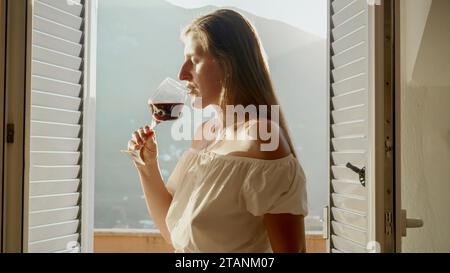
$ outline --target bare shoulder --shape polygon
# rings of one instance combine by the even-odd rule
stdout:
[[[277,123],[264,119],[258,119],[247,122],[245,126],[246,133],[251,137],[246,140],[248,149],[247,151],[239,152],[235,153],[235,155],[267,160],[274,160],[286,157],[287,156],[292,153],[289,145],[288,138],[286,134]]]

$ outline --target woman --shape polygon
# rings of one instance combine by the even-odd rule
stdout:
[[[278,104],[258,36],[248,20],[235,11],[222,9],[194,20],[181,34],[185,45],[185,61],[179,73],[179,79],[185,81],[194,107],[204,107],[211,105],[220,109],[222,114],[218,120],[207,122],[198,128],[190,149],[183,154],[165,186],[158,166],[155,133],[146,126],[134,132],[128,146],[130,150],[142,148],[142,155],[146,166],[136,164],[149,211],[164,238],[174,246],[176,252],[305,252],[304,218],[307,214],[307,205],[305,177],[297,158],[282,115],[279,124],[271,118],[272,108]],[[267,118],[259,111],[256,118],[247,118],[242,122],[234,122],[231,127],[225,125],[227,105],[231,106],[268,105]],[[231,131],[237,134],[261,128],[268,125],[269,132],[279,132],[276,136],[279,140],[277,147],[269,151],[260,148],[272,140],[261,138],[258,133],[253,139],[236,140],[225,137]],[[214,139],[201,138],[207,129]]]

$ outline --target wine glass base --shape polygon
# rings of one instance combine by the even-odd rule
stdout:
[[[140,156],[140,150],[136,151],[124,150],[119,150],[123,153],[129,156],[132,160],[141,165],[145,165],[145,163]]]

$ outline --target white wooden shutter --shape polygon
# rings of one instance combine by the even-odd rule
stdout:
[[[370,155],[369,118],[369,98],[371,90],[369,86],[370,73],[372,73],[369,67],[371,46],[369,35],[369,8],[367,0],[330,0],[330,64],[331,150],[331,180],[330,191],[331,217],[330,246],[332,252],[366,252],[371,214],[367,186],[371,182],[367,174],[370,170],[368,163]],[[366,167],[366,188],[360,183],[358,174],[347,167],[347,162],[361,169]]]
[[[83,85],[84,41],[84,20],[85,16],[83,1],[79,0],[34,0],[32,14],[32,53],[30,159],[28,252],[67,252],[79,249],[80,237],[81,194],[82,140]]]

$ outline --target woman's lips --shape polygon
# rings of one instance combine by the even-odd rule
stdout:
[[[198,93],[196,89],[190,89],[189,88],[188,95],[197,95]]]
[[[190,83],[188,83],[187,85],[186,83],[187,94],[191,96],[199,96],[200,92],[199,91],[196,87],[196,86]]]

